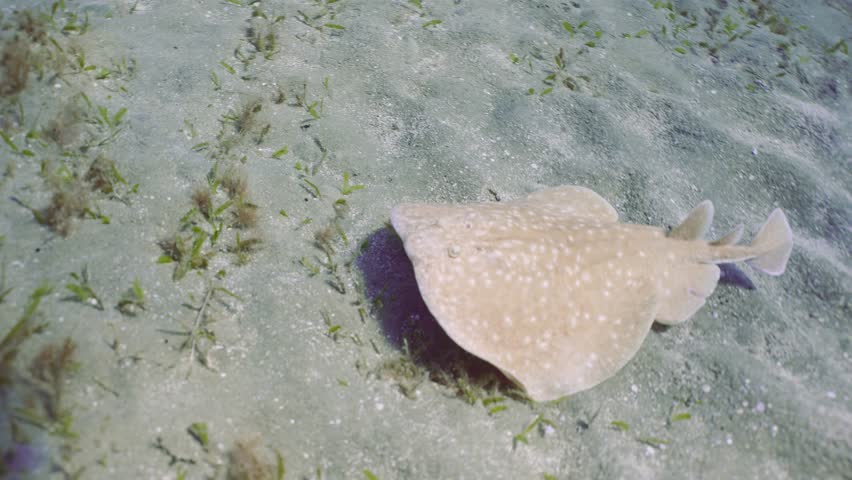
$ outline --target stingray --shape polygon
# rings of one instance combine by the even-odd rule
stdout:
[[[638,351],[654,321],[667,325],[683,323],[701,308],[720,280],[720,264],[744,261],[752,267],[774,277],[783,273],[792,249],[792,232],[783,211],[775,208],[749,245],[738,245],[744,231],[741,225],[715,241],[704,240],[715,212],[710,200],[696,206],[681,224],[670,231],[658,227],[618,222],[617,212],[603,197],[584,187],[560,186],[533,193],[527,197],[507,202],[454,205],[404,204],[391,209],[391,220],[413,265],[418,288],[429,310],[453,341],[464,349],[497,367],[536,401],[548,401],[586,390],[615,375]]]

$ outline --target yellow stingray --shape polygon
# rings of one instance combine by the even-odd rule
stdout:
[[[782,275],[792,248],[792,232],[783,211],[775,208],[750,245],[736,245],[742,234],[742,227],[711,243],[702,239],[712,222],[713,204],[707,200],[698,205],[677,228],[668,233],[661,227],[619,223],[615,209],[596,193],[584,187],[562,186],[539,191],[521,199],[499,203],[457,205],[404,204],[391,210],[391,220],[413,265],[419,290],[429,309],[449,336],[462,348],[496,366],[537,401],[552,400],[593,387],[612,376],[635,355],[654,321],[669,325],[681,323],[692,316],[714,290],[720,275],[718,264],[743,261],[770,275]]]

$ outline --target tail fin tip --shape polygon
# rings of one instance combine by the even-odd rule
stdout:
[[[793,234],[786,216],[780,208],[776,208],[770,215],[753,240],[752,247],[760,252],[757,257],[747,261],[749,265],[769,275],[776,276],[783,274],[793,246]]]

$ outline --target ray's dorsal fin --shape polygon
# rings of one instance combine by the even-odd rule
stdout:
[[[684,240],[695,240],[704,238],[712,222],[714,213],[714,208],[711,200],[704,200],[695,207],[680,224],[671,231],[668,236],[670,238]]]
[[[587,188],[578,186],[560,186],[546,189],[531,194],[519,201],[551,214],[555,213],[565,217],[583,220],[592,220],[603,223],[615,223],[618,219],[617,211],[605,199],[595,192]]]
[[[793,240],[792,231],[785,215],[781,209],[776,208],[770,215],[753,240],[751,247],[759,252],[756,257],[746,261],[749,265],[769,275],[776,276],[783,274],[793,246]]]
[[[743,224],[739,224],[735,227],[728,233],[722,237],[710,243],[710,245],[714,246],[718,246],[735,245],[741,240],[744,230]]]

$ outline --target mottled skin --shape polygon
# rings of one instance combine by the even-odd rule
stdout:
[[[584,187],[564,186],[545,190],[511,202],[463,205],[402,205],[392,210],[391,219],[412,262],[419,288],[426,304],[450,337],[463,348],[498,367],[537,401],[551,400],[590,388],[613,375],[635,355],[654,321],[672,325],[685,321],[697,311],[713,291],[720,277],[719,263],[746,261],[774,276],[783,272],[792,244],[792,234],[783,213],[776,209],[751,246],[738,246],[741,228],[713,243],[702,239],[714,215],[712,204],[703,201],[671,234],[658,227],[618,223],[616,211],[600,196]]]

